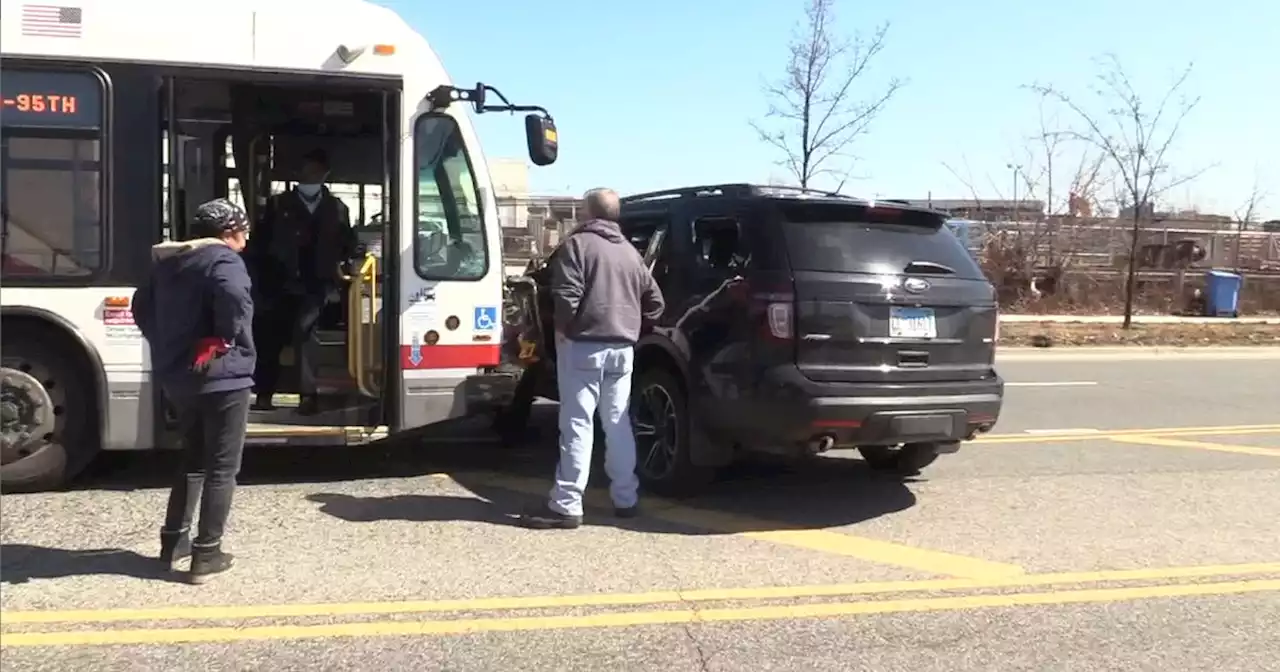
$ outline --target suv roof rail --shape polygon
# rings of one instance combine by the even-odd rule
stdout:
[[[729,183],[722,184],[685,187],[644,193],[627,196],[621,199],[622,203],[634,203],[646,201],[719,196],[740,197],[775,195],[779,192],[788,192],[802,196],[806,195],[827,198],[858,200],[850,196],[822,190],[790,186],[758,185],[747,183]]]

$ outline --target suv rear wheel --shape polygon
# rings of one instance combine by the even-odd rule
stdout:
[[[889,446],[860,446],[859,450],[864,460],[871,469],[891,473],[902,476],[913,476],[919,474],[921,470],[934,462],[940,454],[936,443],[909,443],[899,447]]]
[[[674,496],[685,496],[694,494],[711,480],[714,473],[712,469],[694,464],[691,458],[691,437],[702,435],[692,427],[693,419],[689,414],[686,396],[676,377],[662,367],[640,371],[635,385],[631,406],[632,422],[637,448],[637,476],[646,488],[656,493]]]

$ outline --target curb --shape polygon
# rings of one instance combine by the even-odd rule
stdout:
[[[1133,324],[1190,324],[1201,325],[1205,324],[1222,325],[1280,325],[1280,317],[1267,316],[1230,318],[1134,315]],[[1003,314],[998,318],[1001,323],[1016,324],[1122,324],[1123,316],[1105,315],[1053,315]]]
[[[1280,346],[1234,346],[1222,347],[1208,346],[1188,347],[1108,346],[1065,346],[1045,348],[1023,347],[997,347],[996,363],[1013,361],[1091,360],[1095,361],[1118,360],[1149,360],[1175,358],[1185,360],[1280,360]]]

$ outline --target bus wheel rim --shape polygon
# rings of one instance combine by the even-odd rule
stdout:
[[[18,369],[6,367],[0,370],[0,464],[10,464],[30,457],[45,449],[56,428],[56,417],[54,411],[54,403],[46,387],[32,374]]]

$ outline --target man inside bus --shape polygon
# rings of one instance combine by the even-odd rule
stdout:
[[[240,254],[245,247],[250,223],[242,208],[222,198],[200,205],[191,222],[192,239],[184,242],[166,242],[153,246],[154,269],[132,299],[133,318],[150,346],[153,377],[177,412],[184,452],[181,469],[171,491],[161,538],[161,559],[171,570],[180,559],[191,556],[190,582],[200,583],[231,568],[232,556],[221,551],[220,545],[231,504],[244,445],[256,351],[252,333],[253,309],[250,278]],[[198,535],[192,540],[189,532],[197,504],[200,508]]]
[[[618,518],[635,517],[637,510],[636,446],[629,415],[634,349],[644,327],[658,320],[664,312],[664,297],[637,250],[619,229],[620,203],[617,193],[608,189],[593,189],[584,195],[584,221],[559,246],[548,263],[552,272],[550,293],[553,299],[559,397],[560,457],[549,499],[520,518],[521,525],[536,529],[573,529],[582,523],[584,490],[588,482],[594,436],[594,416],[598,410],[606,441],[605,469],[610,481],[610,495]]]
[[[326,305],[339,300],[342,283],[339,266],[354,256],[357,243],[348,207],[325,186],[329,171],[329,160],[322,150],[316,149],[303,156],[296,187],[269,198],[255,233],[251,253],[256,274],[255,288],[264,304],[256,328],[261,355],[256,376],[256,410],[273,409],[272,397],[278,389],[280,376],[280,356],[286,346],[292,345],[299,374],[300,414],[311,415],[319,411],[315,373],[314,334],[317,323]]]

